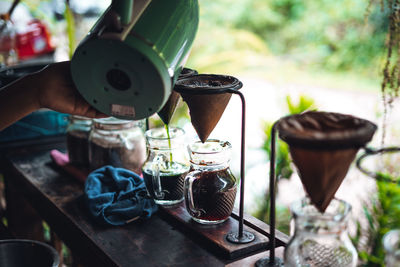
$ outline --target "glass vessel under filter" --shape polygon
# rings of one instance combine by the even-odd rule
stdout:
[[[399,267],[400,265],[400,230],[398,229],[396,230],[392,230],[385,234],[383,238],[383,246],[386,254],[385,257],[385,266],[388,267]]]
[[[188,146],[191,164],[191,172],[185,177],[185,202],[187,210],[194,221],[204,224],[216,224],[221,223],[228,219],[232,212],[236,196],[237,188],[237,180],[233,175],[229,167],[231,148],[230,143],[226,141],[212,140],[208,140],[204,143],[198,141]]]
[[[183,189],[184,177],[188,172],[190,167],[185,148],[184,137],[184,129],[169,127],[169,138],[165,128],[156,128],[149,130],[145,133],[147,145],[147,151],[148,155],[146,161],[143,166],[142,171],[144,180],[148,193],[158,205],[171,205],[179,203],[183,201]]]
[[[348,236],[347,227],[348,216],[351,211],[351,207],[347,202],[337,199],[333,199],[324,213],[321,213],[313,206],[307,197],[291,205],[291,210],[293,214],[295,227],[293,235],[285,250],[285,267],[324,267],[328,266],[335,267],[355,267],[357,264],[357,253]]]

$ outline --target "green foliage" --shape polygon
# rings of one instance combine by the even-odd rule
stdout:
[[[275,170],[277,179],[278,178],[290,178],[290,177],[293,172],[292,168],[290,166],[289,148],[287,144],[284,142],[280,140],[278,140],[276,146],[276,165]],[[271,123],[265,122],[264,131],[265,136],[266,138],[264,142],[263,149],[267,154],[269,157],[271,150],[271,131],[273,124]]]
[[[298,114],[304,112],[304,111],[315,110],[315,103],[314,99],[311,98],[304,95],[301,95],[297,104],[294,104],[290,96],[288,95],[286,98],[286,102],[289,112],[289,114]]]
[[[276,175],[278,178],[289,178],[293,172],[290,166],[289,148],[286,143],[278,139],[276,146]],[[303,95],[301,95],[298,102],[295,104],[290,96],[287,96],[286,99],[287,108],[290,115],[301,113],[308,110],[316,110],[314,99]],[[271,130],[274,123],[266,122],[264,124],[264,130],[265,138],[263,146],[263,150],[267,153],[268,157],[270,155],[271,137]]]
[[[378,6],[372,5],[366,20],[368,2],[364,0],[340,0],[334,1],[328,0],[312,1],[290,0],[243,0],[239,1],[221,0],[201,0],[201,21],[206,22],[207,33],[220,29],[224,31],[246,31],[257,36],[267,45],[269,51],[297,60],[303,66],[317,67],[337,71],[349,70],[354,68],[362,70],[367,69],[375,74],[385,50],[385,38],[387,31],[387,16],[381,12]],[[228,42],[236,36],[221,35],[214,38],[205,38],[209,46],[216,46],[221,42]],[[204,39],[200,36],[197,40]],[[224,50],[233,52],[235,50]]]
[[[291,218],[290,210],[288,207],[277,204],[276,207],[276,225],[278,230],[286,234],[289,234],[290,228],[290,216]],[[257,218],[266,222],[270,221],[269,220],[269,197],[267,200],[260,203],[260,208],[254,213],[252,215]]]
[[[67,2],[66,2],[64,15],[66,20],[67,25],[66,29],[68,38],[69,50],[69,56],[71,59],[75,50],[76,43],[75,36],[75,23],[73,14]]]
[[[385,254],[382,243],[383,236],[390,230],[400,228],[400,186],[396,183],[392,183],[383,181],[379,181],[377,184],[377,195],[371,210],[364,208],[364,214],[368,221],[371,240],[371,252],[361,251],[359,253],[360,259],[364,262],[363,266],[374,267],[376,266],[383,267]],[[361,234],[359,231],[353,240],[357,248],[359,238]]]
[[[290,178],[293,172],[293,171],[290,165],[291,162],[289,154],[289,148],[287,144],[278,138],[276,142],[276,164],[275,171],[278,182],[280,178]],[[286,97],[287,108],[290,115],[301,113],[308,110],[315,109],[315,101],[311,98],[303,95],[299,97],[299,100],[296,105],[292,100],[290,96]],[[276,220],[277,229],[287,234],[289,233],[290,223],[290,213],[289,208],[277,205],[276,214]],[[269,196],[268,192],[262,201],[258,211],[253,214],[255,217],[268,222],[269,214]],[[271,130],[274,123],[266,122],[264,124],[264,132],[265,136],[263,148],[269,158],[270,155],[271,143]]]
[[[204,20],[200,22],[199,30],[190,56],[186,66],[198,70],[199,73],[212,73],[235,74],[244,70],[252,70],[265,65],[265,55],[269,55],[269,50],[264,40],[254,33],[245,30],[213,25],[210,21]]]

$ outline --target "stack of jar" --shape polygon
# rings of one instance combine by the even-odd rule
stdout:
[[[67,128],[67,148],[70,161],[75,166],[91,170],[94,170],[106,165],[110,165],[117,167],[126,168],[140,175],[142,166],[146,158],[146,151],[145,142],[141,122],[137,121],[129,121],[112,118],[96,119],[92,120],[81,116],[71,116],[69,124]]]

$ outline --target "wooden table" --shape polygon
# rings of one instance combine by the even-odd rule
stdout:
[[[269,254],[264,249],[234,260],[227,259],[205,244],[204,240],[181,229],[169,220],[163,212],[158,212],[150,219],[137,221],[122,227],[110,227],[98,225],[89,217],[83,202],[83,185],[67,174],[63,172],[51,162],[49,152],[51,148],[64,148],[63,142],[56,145],[36,146],[15,149],[13,153],[7,156],[7,160],[3,162],[1,172],[5,175],[8,194],[12,194],[9,209],[14,209],[8,213],[10,217],[9,222],[11,229],[14,225],[16,229],[31,229],[29,215],[21,214],[24,207],[19,207],[15,200],[21,198],[26,199],[36,212],[45,220],[61,239],[73,252],[85,266],[220,266],[253,266],[257,260]],[[246,222],[267,231],[268,225],[250,216],[246,216]],[[284,245],[288,240],[287,235],[277,232],[277,246]],[[277,256],[282,256],[283,247],[276,249]]]

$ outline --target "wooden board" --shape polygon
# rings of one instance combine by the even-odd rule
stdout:
[[[263,249],[265,250],[268,246],[269,239],[264,235],[244,224],[244,230],[253,233],[255,236],[255,240],[246,244],[235,244],[230,242],[226,239],[226,235],[231,232],[238,233],[238,220],[230,216],[228,220],[220,224],[214,225],[202,225],[192,220],[183,203],[172,206],[165,206],[161,207],[162,211],[163,211],[170,216],[172,220],[176,220],[180,225],[180,227],[184,227],[193,235],[197,235],[206,241],[209,245],[220,251],[217,253],[228,259],[235,259]]]
[[[224,266],[249,257],[260,254],[268,245],[268,239],[263,231],[268,229],[268,225],[250,216],[245,216],[245,229],[258,233],[256,242],[249,246],[228,244],[224,236],[229,230],[237,231],[237,215],[233,214],[230,220],[219,226],[201,226],[192,222],[188,214],[182,205],[173,209],[162,209],[150,219],[137,221],[125,226],[119,227],[101,226],[96,224],[88,215],[84,205],[82,185],[76,182],[74,178],[61,171],[51,163],[48,148],[42,149],[21,149],[22,153],[17,153],[2,164],[2,170],[7,180],[18,190],[17,194],[25,197],[39,214],[82,261],[87,266],[217,266]],[[278,232],[277,247],[285,244],[287,237]],[[213,239],[218,241],[213,243]]]

